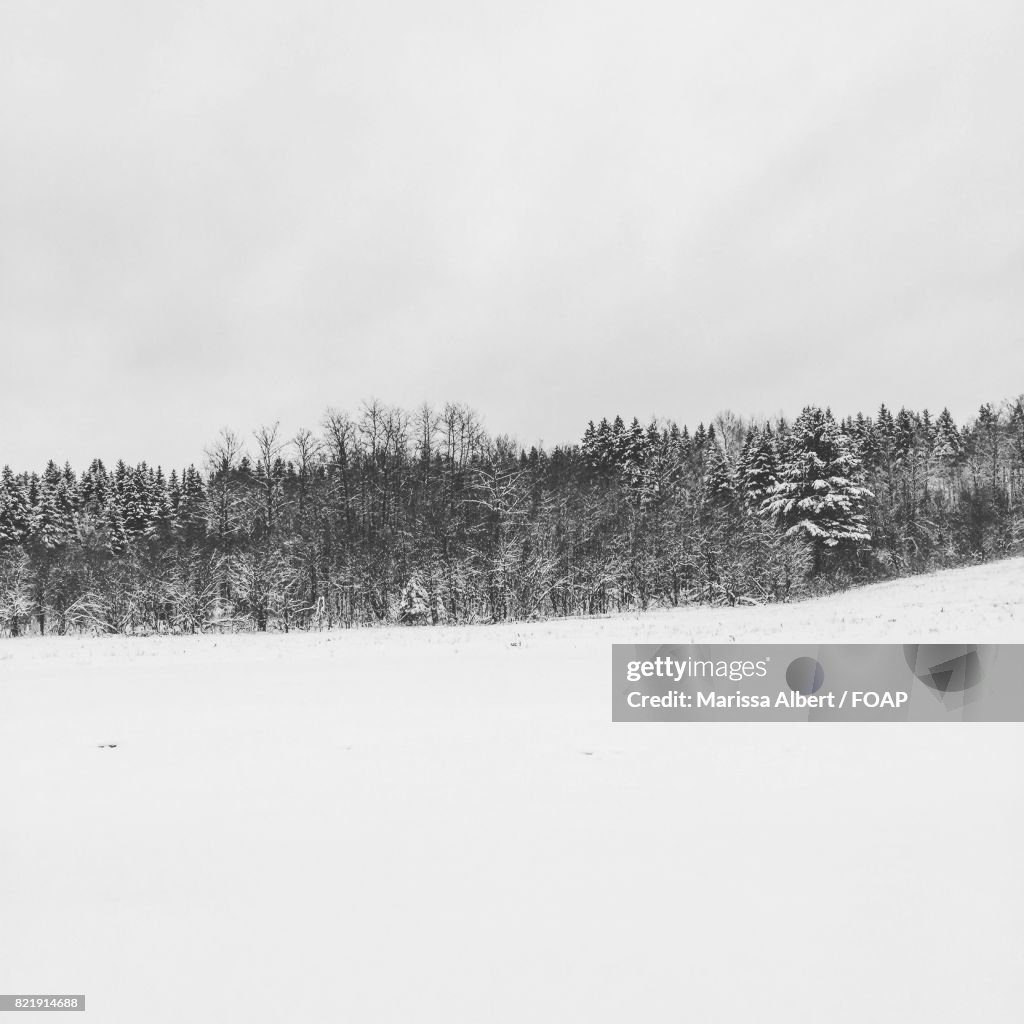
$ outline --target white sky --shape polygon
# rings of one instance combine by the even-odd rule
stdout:
[[[177,465],[196,459],[223,424],[244,432],[280,417],[286,431],[317,423],[327,405],[353,409],[367,396],[405,405],[450,399],[474,404],[492,431],[550,443],[577,439],[589,418],[659,414],[693,425],[726,407],[742,413],[794,412],[812,400],[842,413],[885,403],[951,408],[958,417],[1024,389],[1024,5],[1018,0],[661,3],[547,0],[374,0],[144,4],[135,0],[0,0],[0,460],[39,469],[49,456],[81,466],[94,455]]]

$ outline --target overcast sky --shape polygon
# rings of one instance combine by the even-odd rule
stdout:
[[[1024,11],[1021,0],[840,0],[673,2],[582,0],[295,0],[146,4],[133,0],[0,0],[0,463],[39,468],[50,457],[80,466],[95,455],[176,465],[196,459],[223,424],[247,432],[262,422],[315,426],[327,405],[353,409],[368,396],[403,405],[459,399],[477,407],[489,428],[528,443],[571,441],[601,415],[666,415],[693,425],[727,407],[743,414],[793,412],[812,400],[842,413],[885,403],[951,408],[958,417],[1024,389]]]

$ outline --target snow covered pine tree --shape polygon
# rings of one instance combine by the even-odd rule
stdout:
[[[851,439],[840,430],[830,411],[807,406],[792,426],[779,480],[761,505],[761,514],[775,516],[785,528],[787,536],[805,535],[812,543],[814,551],[814,570],[819,571],[825,549],[869,541],[870,536],[863,510],[865,499],[874,496],[863,484],[862,468]]]

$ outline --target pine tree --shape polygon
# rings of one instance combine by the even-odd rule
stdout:
[[[771,493],[778,482],[778,456],[774,435],[769,424],[765,424],[761,430],[753,433],[749,445],[745,447],[745,457],[742,472],[742,485],[745,497],[750,507],[755,509],[759,508],[764,499]]]
[[[154,539],[165,540],[170,536],[175,525],[169,489],[160,466],[158,466],[149,484],[150,494],[150,514],[149,533]]]
[[[150,512],[145,475],[146,471],[144,462],[128,472],[119,493],[118,510],[125,531],[128,536],[137,539],[146,535],[150,525]]]
[[[917,450],[920,425],[918,417],[913,413],[902,407],[896,417],[894,425],[894,453],[897,459],[905,460]]]
[[[921,461],[922,439],[922,426],[919,416],[905,408],[900,409],[895,421],[895,430],[894,453],[896,464],[900,468],[904,483],[904,504],[908,505],[907,512],[912,522],[915,517],[919,486],[922,474]]]
[[[403,589],[399,602],[398,613],[400,621],[409,624],[421,623],[427,621],[430,615],[430,604],[428,592],[419,579],[414,576]]]
[[[186,543],[196,543],[205,536],[207,516],[207,497],[201,476],[194,465],[190,465],[183,473],[180,499],[177,514],[178,530]]]
[[[107,549],[116,557],[120,558],[126,555],[130,549],[130,543],[120,504],[115,493],[110,491],[103,516],[106,535]]]
[[[59,548],[67,543],[74,529],[73,507],[67,492],[67,484],[55,463],[51,460],[48,464],[38,488],[38,498],[32,509],[31,532],[35,543],[47,550]]]
[[[168,503],[173,517],[176,521],[180,506],[182,493],[180,484],[176,470],[172,468],[167,484]]]
[[[747,429],[736,464],[737,477],[742,486],[745,487],[749,467],[756,441],[758,430],[751,424]]]
[[[957,427],[948,408],[944,408],[935,422],[933,453],[934,457],[947,467],[958,465],[964,453],[961,433]]]
[[[726,506],[736,498],[737,484],[736,475],[715,438],[713,426],[704,447],[704,492],[708,499],[717,504]]]
[[[586,461],[593,468],[599,467],[599,460],[597,450],[597,432],[593,420],[590,420],[582,438],[581,446],[581,450]]]
[[[617,468],[622,467],[625,457],[627,444],[626,429],[621,415],[617,415],[612,424],[609,440],[609,464]]]
[[[843,544],[870,541],[870,536],[864,514],[864,502],[872,493],[862,484],[862,469],[849,438],[841,432],[831,414],[815,407],[806,407],[794,423],[789,435],[788,453],[780,474],[780,481],[762,505],[762,512],[777,518],[788,536],[804,536],[813,542],[816,554],[816,568],[820,567],[822,548],[835,548]]]
[[[1001,448],[1001,416],[999,410],[989,403],[985,403],[980,407],[975,427],[978,451],[985,465],[990,487],[995,492],[997,482]]]
[[[21,545],[30,531],[30,505],[22,483],[15,477],[9,466],[5,465],[0,476],[0,547]]]
[[[614,467],[617,455],[611,426],[606,418],[602,418],[599,425],[595,428],[591,420],[584,435],[582,446],[582,453],[588,466],[598,473],[605,473]]]
[[[650,423],[647,428],[646,432],[645,447],[647,460],[649,461],[667,445],[668,436],[668,430],[659,430],[656,420],[652,418]]]
[[[106,504],[110,482],[102,460],[95,459],[82,475],[79,487],[79,496],[82,509],[90,516],[94,518],[101,518]]]

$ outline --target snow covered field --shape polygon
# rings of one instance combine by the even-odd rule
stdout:
[[[814,603],[749,609],[691,609],[609,619],[444,629],[382,629],[306,635],[131,639],[0,640],[0,992],[86,993],[88,1021],[133,1024],[172,1022],[717,1022],[1018,1022],[1024,1001],[1024,725],[613,725],[608,689],[611,642],[922,640],[1024,642],[1024,561],[1017,560],[870,587]]]

